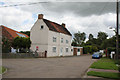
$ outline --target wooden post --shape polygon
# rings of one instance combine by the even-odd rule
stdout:
[[[116,18],[117,16],[116,20],[117,18],[116,25],[116,58],[118,61],[119,51],[119,0],[117,0],[116,7],[116,11],[117,15]]]

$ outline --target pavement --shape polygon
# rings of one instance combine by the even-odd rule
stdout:
[[[7,74],[6,72],[3,76],[3,78],[82,78],[85,73],[91,64],[96,61],[95,59],[91,59],[91,55],[85,55],[81,56],[71,57],[53,58],[39,58],[23,59],[4,59],[2,60],[3,64],[4,67],[8,68]]]
[[[119,71],[118,70],[114,70],[102,69],[97,69],[89,68],[88,71],[92,71],[103,72],[108,72],[119,73]]]

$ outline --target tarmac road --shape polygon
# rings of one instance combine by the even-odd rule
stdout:
[[[68,57],[56,58],[41,58],[25,59],[3,59],[3,66],[8,68],[7,74],[6,72],[3,76],[3,78],[81,78],[87,70],[91,64],[95,61],[97,61],[92,59],[91,60],[91,55],[83,55],[81,56]]]

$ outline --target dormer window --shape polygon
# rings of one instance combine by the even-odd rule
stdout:
[[[44,27],[45,26],[41,25],[40,29],[43,29]]]

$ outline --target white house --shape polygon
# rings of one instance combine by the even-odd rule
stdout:
[[[60,56],[66,56],[73,55],[73,52],[71,52],[71,42],[72,36],[71,34],[67,29],[64,23],[61,24],[61,25],[57,23],[51,21],[43,18],[43,14],[39,14],[38,17],[37,21],[35,23],[31,29],[30,33],[30,37],[32,44],[31,43],[31,48],[34,52],[37,48],[38,52],[43,52],[47,51],[47,57]]]

